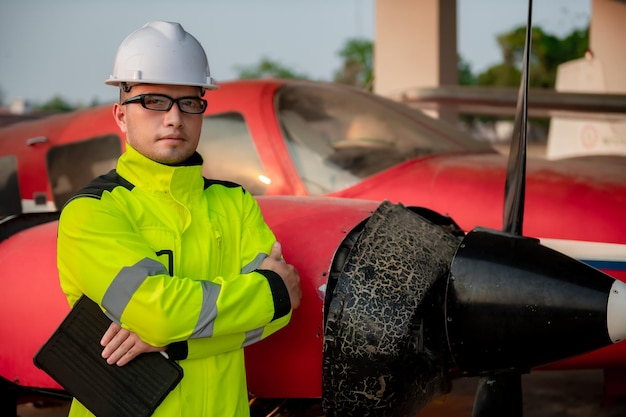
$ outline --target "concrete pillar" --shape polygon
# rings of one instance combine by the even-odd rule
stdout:
[[[605,92],[612,93],[626,93],[626,78],[623,73],[626,66],[626,24],[626,3],[613,0],[592,0],[592,6],[589,42],[593,57],[602,64],[605,86]]]
[[[394,95],[407,88],[434,87],[447,84],[458,85],[457,50],[457,15],[456,0],[377,0],[375,8],[376,21],[375,25],[374,62],[374,92],[383,95]]]

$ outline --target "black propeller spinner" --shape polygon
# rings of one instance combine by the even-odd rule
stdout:
[[[331,268],[325,303],[322,403],[326,417],[413,417],[434,398],[449,391],[453,379],[462,376],[479,376],[473,417],[521,417],[523,413],[521,375],[535,367],[606,346],[626,337],[626,325],[608,313],[626,310],[626,284],[578,261],[541,245],[538,240],[522,236],[525,177],[528,73],[531,38],[532,1],[529,0],[528,19],[522,78],[505,186],[503,231],[476,228],[465,235],[452,219],[423,208],[409,208],[384,201],[371,216],[351,231],[337,250]]]

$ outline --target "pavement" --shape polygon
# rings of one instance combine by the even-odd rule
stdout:
[[[604,401],[602,372],[598,370],[579,370],[574,371],[539,371],[523,375],[522,380],[524,408],[524,417],[626,417],[626,402],[613,402],[609,404]],[[471,417],[477,378],[463,378],[454,381],[451,393],[434,400],[415,417]],[[283,417],[323,417],[319,400],[305,400],[298,403],[291,402],[257,405],[253,405],[253,417],[262,416]],[[69,409],[69,404],[64,401],[35,405],[31,403],[20,405],[17,412],[20,417],[66,417]],[[278,410],[274,411],[274,406],[278,406]]]
[[[575,371],[539,371],[523,375],[522,380],[524,417],[626,417],[626,402],[614,402],[610,404],[605,402],[603,388],[603,372],[598,370],[579,370]],[[454,383],[452,392],[446,396],[436,399],[418,414],[419,417],[470,417],[472,409],[478,378],[464,378]]]

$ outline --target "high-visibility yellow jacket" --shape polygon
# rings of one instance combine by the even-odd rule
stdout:
[[[227,182],[206,180],[201,176],[202,158],[197,153],[183,166],[170,166],[153,162],[128,145],[115,170],[93,181],[66,204],[61,213],[58,235],[58,265],[61,286],[71,305],[83,294],[100,304],[110,318],[154,346],[169,346],[184,371],[183,380],[167,397],[154,415],[170,417],[179,416],[249,416],[243,347],[263,339],[287,324],[292,314],[287,288],[276,273],[259,269],[261,263],[270,252],[275,236],[264,221],[256,200],[240,186]],[[92,415],[75,399],[69,416],[88,416]]]

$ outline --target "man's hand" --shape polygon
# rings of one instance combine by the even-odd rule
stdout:
[[[165,351],[167,347],[154,347],[142,341],[138,335],[128,330],[124,329],[116,323],[112,323],[102,338],[100,344],[105,347],[102,353],[102,357],[106,359],[108,364],[116,364],[119,366],[123,366],[142,353]]]
[[[262,263],[260,268],[274,271],[282,278],[289,293],[292,308],[295,309],[299,307],[302,295],[300,284],[300,279],[299,274],[294,265],[286,264],[282,258],[282,248],[280,242],[275,242],[272,247],[270,255]]]

